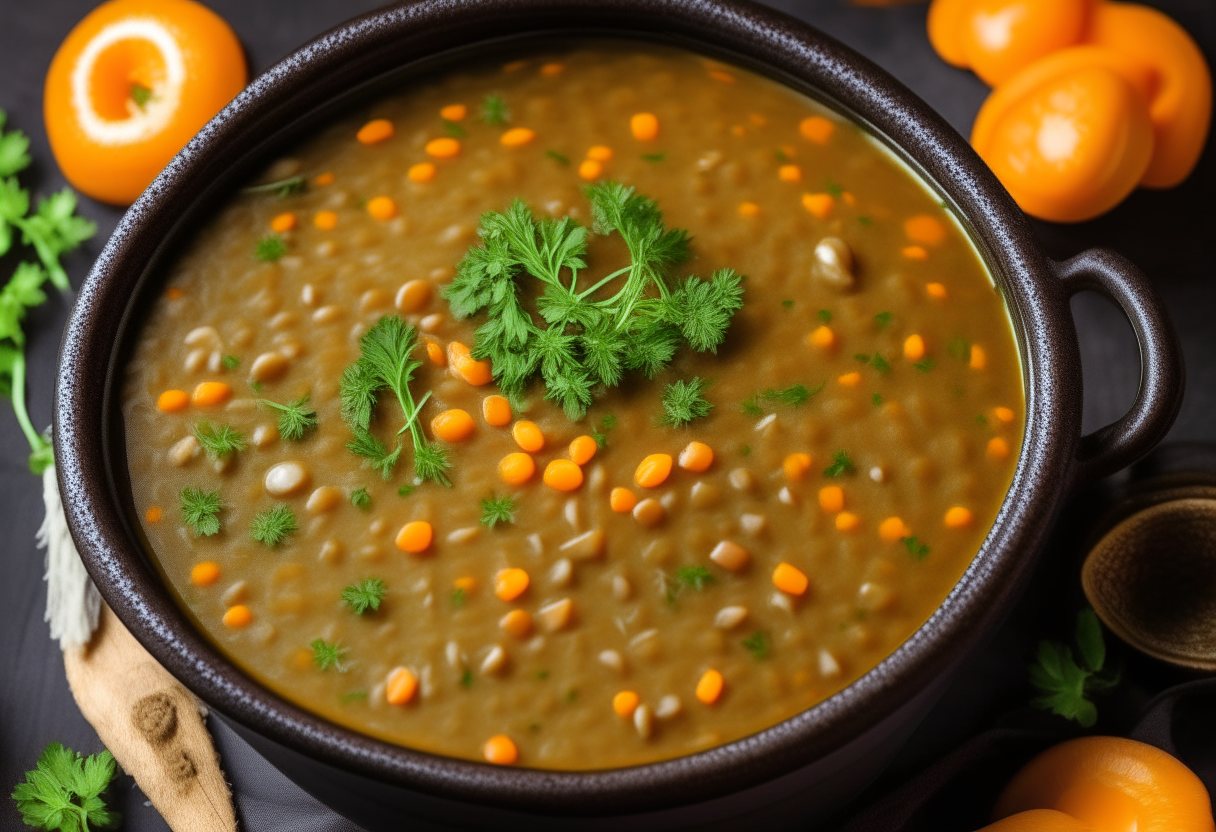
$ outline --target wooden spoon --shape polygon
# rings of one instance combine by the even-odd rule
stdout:
[[[121,766],[134,779],[174,832],[237,832],[231,796],[203,718],[202,704],[148,654],[103,602],[97,629],[87,646],[64,651],[65,672],[77,705]]]
[[[1195,488],[1139,510],[1114,525],[1091,550],[1082,568],[1082,585],[1092,606],[1109,629],[1130,645],[1151,656],[1176,665],[1204,671],[1216,671],[1216,488]]]

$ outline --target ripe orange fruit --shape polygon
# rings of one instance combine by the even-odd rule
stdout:
[[[92,11],[69,33],[52,60],[44,88],[44,117],[52,151],[65,177],[76,189],[98,200],[114,204],[131,204],[196,132],[247,84],[247,69],[243,51],[234,32],[223,19],[194,0],[109,0]]]

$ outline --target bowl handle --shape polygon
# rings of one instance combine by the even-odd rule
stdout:
[[[1053,265],[1069,297],[1087,289],[1099,292],[1114,301],[1128,318],[1139,344],[1141,357],[1141,375],[1138,393],[1129,411],[1116,421],[1082,437],[1078,447],[1073,483],[1079,487],[1123,468],[1145,454],[1163,438],[1174,421],[1181,405],[1185,384],[1185,372],[1181,347],[1162,301],[1142,272],[1126,258],[1108,249],[1095,248]]]

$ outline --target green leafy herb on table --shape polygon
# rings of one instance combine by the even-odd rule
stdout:
[[[180,492],[179,499],[184,522],[189,526],[196,537],[213,536],[220,531],[221,525],[218,514],[223,510],[219,490],[207,492],[199,488],[187,487]]]
[[[285,440],[296,441],[303,439],[306,433],[317,426],[318,420],[316,411],[308,406],[310,396],[305,396],[287,404],[280,404],[264,399],[259,399],[257,403],[270,408],[278,413],[277,425],[280,436]]]
[[[1042,694],[1031,700],[1030,704],[1076,722],[1083,727],[1092,727],[1097,719],[1097,708],[1091,700],[1092,696],[1110,691],[1120,682],[1119,669],[1106,668],[1106,651],[1100,622],[1092,609],[1085,609],[1078,613],[1074,636],[1079,664],[1068,645],[1054,640],[1044,640],[1039,643],[1036,661],[1029,666],[1030,683]]]
[[[492,497],[480,500],[481,512],[480,521],[482,525],[493,529],[498,523],[507,524],[513,523],[517,506],[514,498],[510,496],[500,498]]]
[[[115,828],[120,820],[119,814],[108,808],[102,797],[116,774],[116,762],[107,749],[86,758],[58,743],[50,743],[42,753],[34,770],[26,772],[24,782],[17,784],[12,794],[24,822],[33,828],[58,832],[85,832]],[[4,147],[0,145],[0,157]]]
[[[386,585],[382,579],[369,577],[356,584],[345,587],[341,594],[342,602],[356,614],[361,615],[367,611],[377,611],[386,593]]]
[[[707,382],[696,376],[690,381],[679,380],[666,386],[662,398],[663,415],[658,420],[658,424],[673,427],[682,427],[697,419],[704,418],[714,406],[704,398],[703,393]]]
[[[297,530],[297,520],[291,508],[283,503],[271,509],[257,514],[251,525],[251,534],[254,539],[270,547],[275,547],[284,541]]]
[[[343,660],[349,650],[337,643],[327,642],[319,637],[310,643],[313,663],[323,671],[333,669],[342,674],[346,670]]]
[[[833,462],[824,471],[824,475],[828,477],[834,478],[842,476],[847,473],[852,473],[857,469],[845,450],[839,450],[833,453]]]
[[[627,371],[640,371],[650,378],[671,362],[682,341],[698,351],[716,352],[735,312],[742,306],[742,277],[731,269],[720,269],[708,281],[694,276],[677,284],[670,275],[673,268],[689,258],[689,237],[683,229],[666,229],[656,202],[619,183],[603,182],[587,188],[597,234],[619,233],[629,249],[632,262],[584,288],[578,285],[578,273],[585,268],[587,229],[570,218],[536,220],[525,202],[517,199],[506,211],[484,213],[478,231],[483,243],[470,249],[457,268],[457,276],[443,292],[458,320],[484,311],[488,319],[478,328],[473,357],[491,360],[495,379],[506,395],[519,398],[533,377],[540,376],[546,388],[545,398],[558,402],[572,420],[582,417],[592,400],[592,389],[598,384],[615,388]],[[525,306],[518,278],[527,274],[540,283],[536,306],[543,325],[539,325]]]
[[[430,480],[447,486],[452,485],[445,472],[450,466],[447,451],[435,442],[428,441],[422,431],[419,416],[422,407],[430,397],[430,391],[416,402],[410,387],[415,372],[423,363],[410,357],[417,344],[416,330],[397,316],[385,316],[360,339],[361,357],[343,373],[340,385],[342,415],[354,435],[346,448],[366,458],[385,480],[389,479],[402,449],[399,438],[395,449],[390,453],[385,445],[369,431],[380,393],[388,390],[395,396],[406,420],[395,436],[409,432],[413,441],[415,478],[420,482]]]
[[[209,455],[218,460],[244,450],[247,446],[243,435],[227,424],[217,426],[206,420],[202,420],[193,427],[193,435],[202,447]]]
[[[67,189],[41,200],[35,212],[29,215],[31,196],[18,182],[17,175],[31,163],[28,138],[20,131],[5,131],[6,114],[0,109],[0,257],[9,254],[18,240],[33,249],[38,262],[21,261],[0,291],[0,394],[11,399],[18,423],[31,449],[29,464],[34,473],[41,474],[54,462],[50,441],[33,427],[25,402],[25,336],[21,326],[28,309],[41,305],[48,298],[41,287],[48,281],[65,293],[70,288],[67,276],[59,261],[61,255],[71,251],[95,233],[95,223],[75,215],[77,197]]]

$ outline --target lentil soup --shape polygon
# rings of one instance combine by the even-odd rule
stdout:
[[[555,770],[609,768],[681,756],[754,734],[825,699],[871,669],[925,622],[966,569],[997,515],[1021,449],[1024,403],[1020,360],[1002,299],[970,240],[935,195],[865,131],[808,98],[752,73],[671,48],[595,43],[421,81],[302,144],[210,220],[170,269],[165,293],[154,302],[127,369],[122,401],[132,493],[153,559],[197,627],[248,674],[287,699],[340,724],[413,749]],[[619,315],[627,339],[594,352],[595,315]],[[523,310],[528,348],[493,352]],[[538,248],[538,257],[498,268],[511,245]],[[473,284],[493,278],[518,287],[496,295]]]

